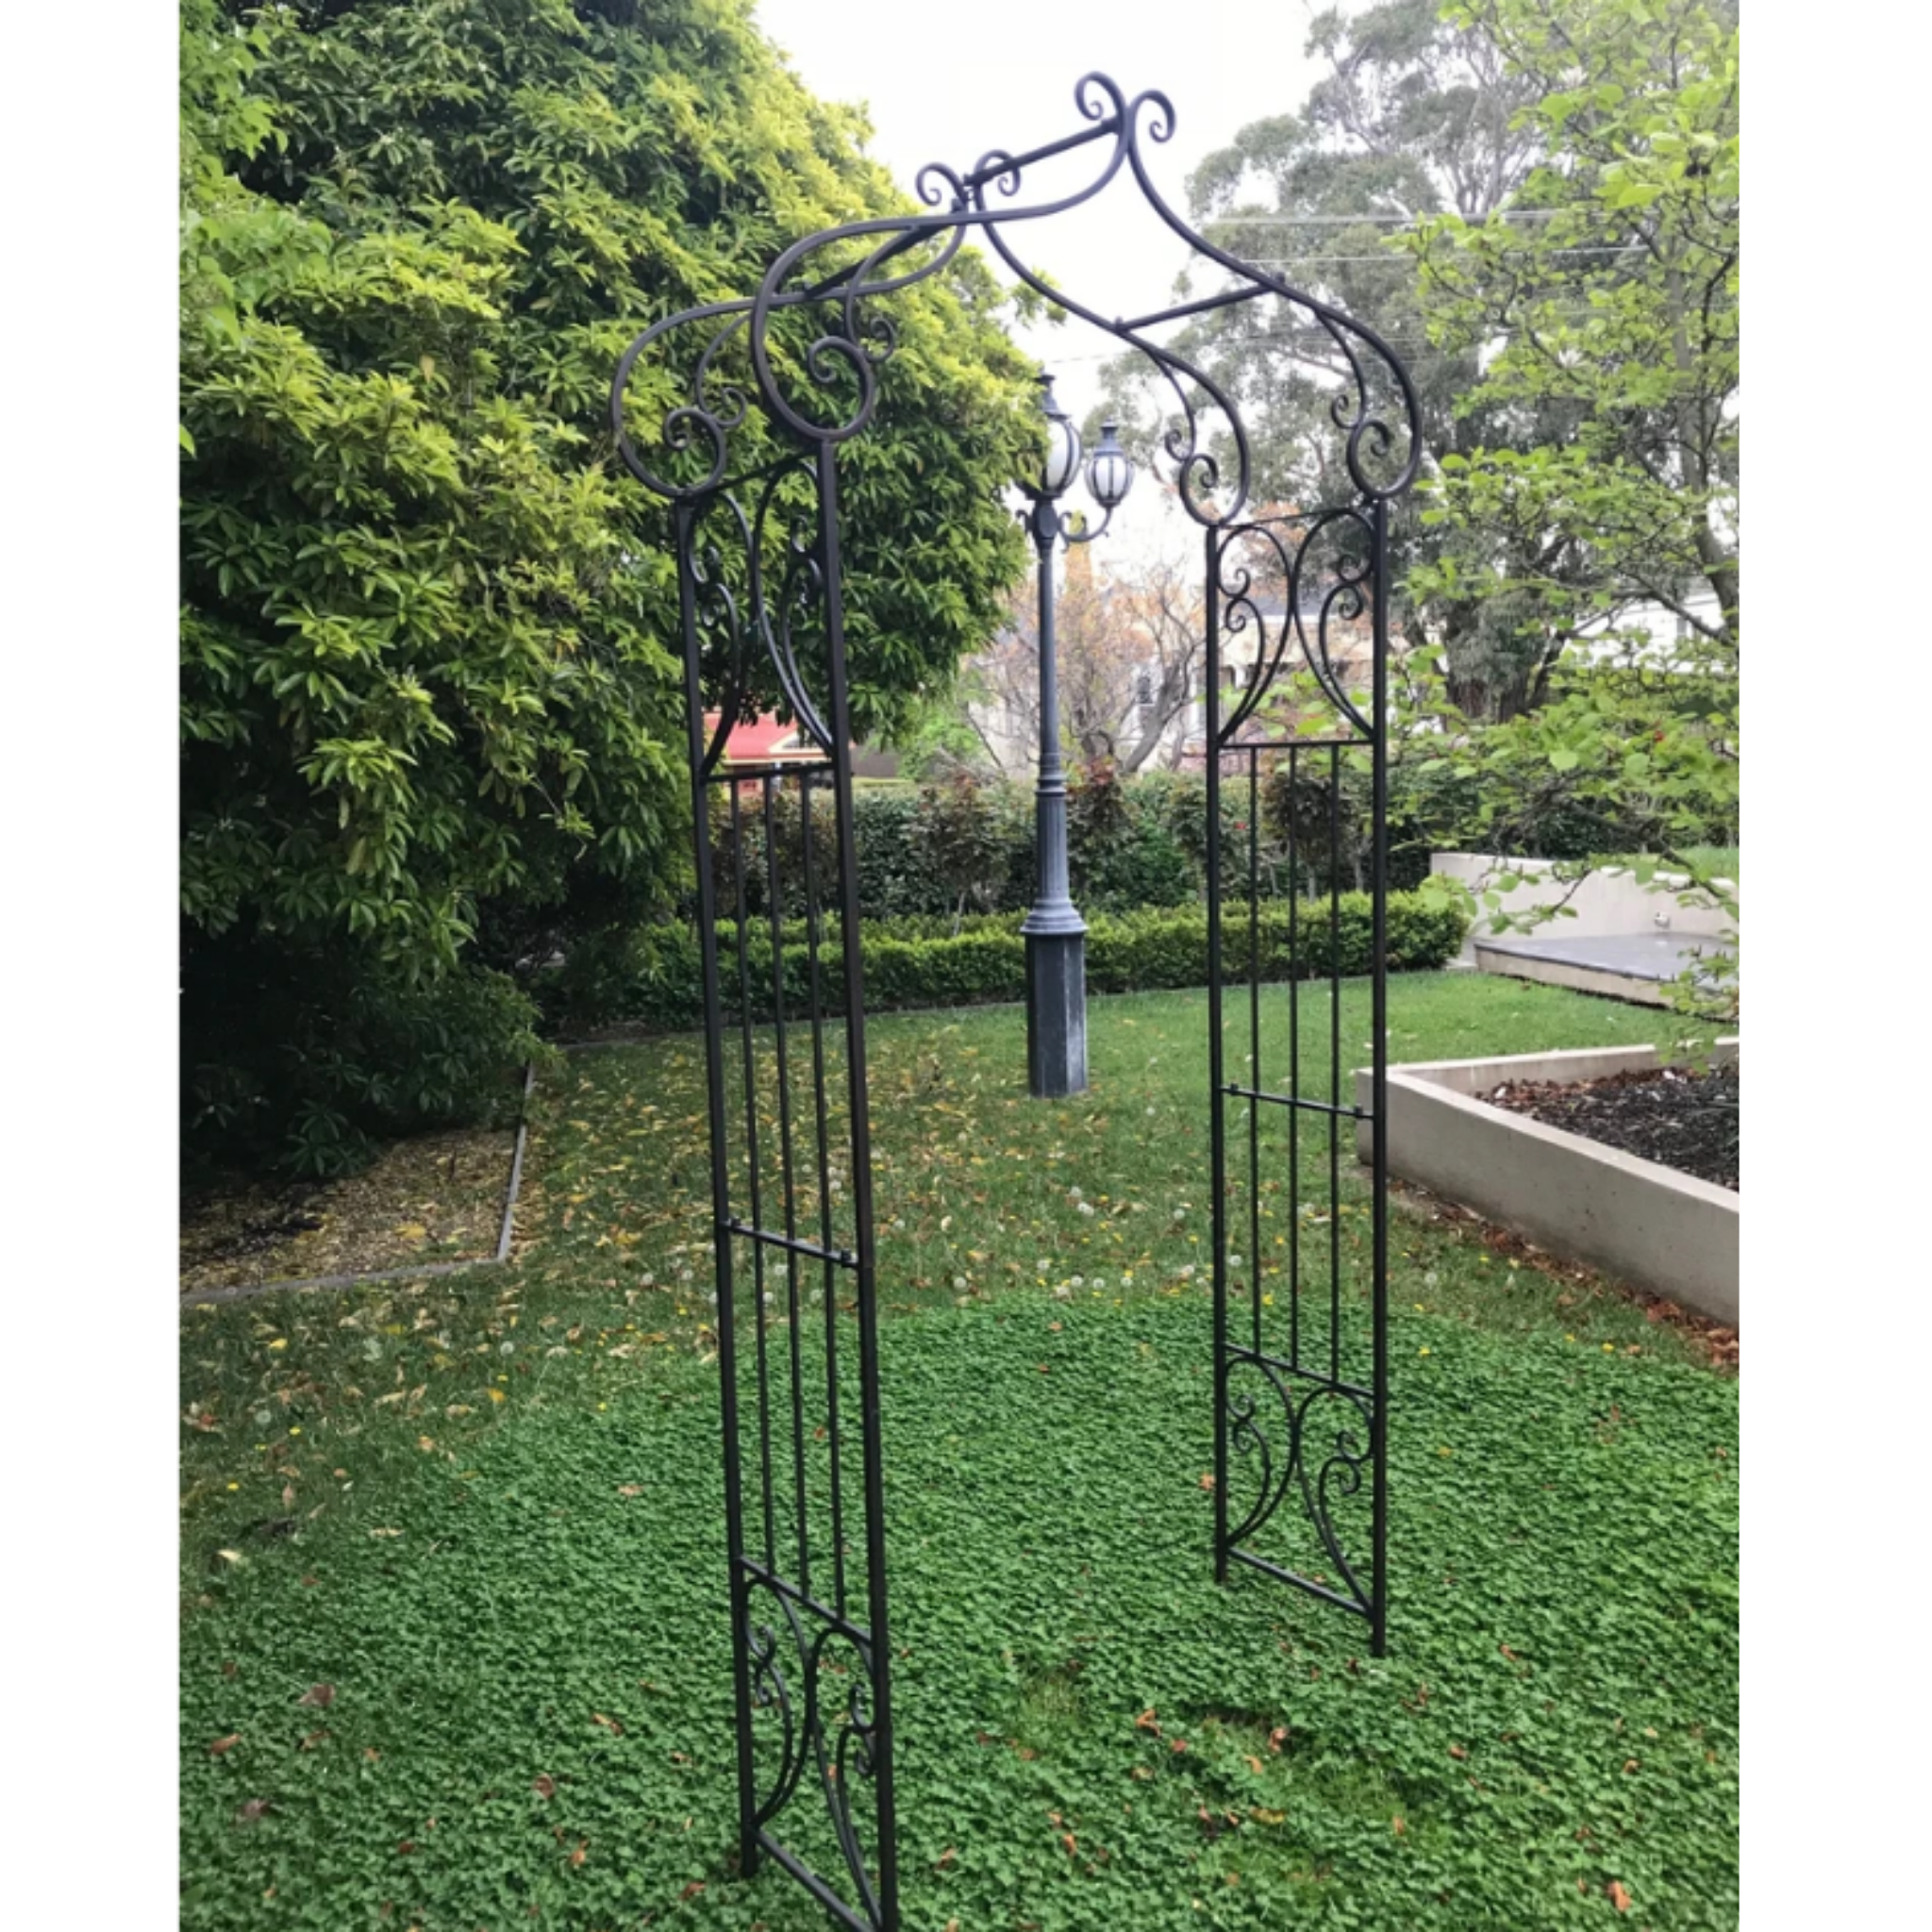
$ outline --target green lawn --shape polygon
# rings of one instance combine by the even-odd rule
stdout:
[[[1222,1591],[1208,1577],[1204,997],[1175,993],[1093,1003],[1091,1094],[1050,1108],[1016,1093],[1024,1026],[1016,1009],[893,1017],[872,1028],[882,1294],[927,1313],[882,1331],[907,1922],[911,1927],[1396,1926],[1723,1926],[1736,1923],[1736,1388],[1622,1296],[1492,1257],[1468,1231],[1404,1212],[1394,1221],[1391,1657],[1367,1659],[1357,1622],[1254,1579]],[[541,1093],[519,1266],[397,1291],[278,1297],[183,1314],[182,1924],[192,1927],[819,1927],[824,1917],[782,1877],[731,1878],[733,1789],[698,1043],[687,1039],[574,1058]],[[1441,974],[1391,982],[1398,1059],[1647,1039],[1657,1016],[1519,982]],[[1343,1010],[1343,1070],[1367,1008],[1352,987]],[[1274,988],[1263,1062],[1283,1051]],[[1325,1141],[1301,1166],[1325,1179]],[[1328,1065],[1312,1026],[1303,1058]]]

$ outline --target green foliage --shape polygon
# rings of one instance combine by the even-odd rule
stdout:
[[[513,1110],[522,1063],[542,1054],[531,995],[508,977],[466,958],[438,976],[329,958],[292,959],[285,950],[225,938],[209,941],[189,932],[183,957],[182,1087],[190,1113],[190,1165],[210,1160],[231,1167],[260,1165],[264,1146],[275,1149],[279,1164],[309,1175],[336,1175],[361,1164],[384,1137],[507,1117]]]
[[[1423,824],[1436,847],[1559,860],[1556,876],[1573,881],[1635,852],[1638,877],[1649,885],[1662,869],[1680,883],[1657,880],[1657,890],[1725,915],[1729,936],[1686,972],[1673,1001],[1679,1015],[1703,1034],[1736,1028],[1740,1012],[1739,885],[1733,849],[1739,826],[1738,686],[1734,677],[1662,675],[1626,668],[1574,669],[1559,676],[1545,706],[1505,724],[1467,731],[1435,679],[1416,678],[1403,693],[1399,715],[1403,771]],[[1505,873],[1482,914],[1485,930],[1522,932],[1560,915],[1513,907],[1507,894],[1519,879]]]
[[[861,941],[867,1010],[1020,1000],[1025,993],[1025,948],[1017,914],[932,917],[867,924]],[[642,928],[620,957],[599,951],[593,968],[575,973],[567,964],[542,991],[556,1022],[571,1031],[623,1022],[673,1030],[702,1023],[701,958],[691,927],[665,924]],[[1090,915],[1086,950],[1088,986],[1095,994],[1203,986],[1208,979],[1208,919],[1204,907]],[[1372,962],[1372,904],[1365,894],[1342,893],[1333,900],[1262,904],[1256,924],[1263,979],[1366,974]],[[1387,907],[1388,961],[1392,971],[1433,970],[1456,955],[1467,929],[1467,914],[1450,899],[1418,892],[1391,894]],[[810,991],[811,951],[807,922],[790,919],[778,928],[783,996],[792,1015],[805,1009]],[[770,924],[748,923],[744,957],[754,1012],[770,1017],[773,973]],[[838,922],[826,920],[818,947],[822,997],[828,1010],[842,1010],[845,988]],[[1229,906],[1223,919],[1223,958],[1230,979],[1248,974],[1254,966],[1247,908]],[[727,920],[719,928],[727,1003],[735,1012],[738,1001],[738,924]]]
[[[882,1020],[872,1034],[899,1783],[908,1924],[1006,1925],[1015,1907],[1045,1928],[1506,1926],[1534,1932],[1621,1923],[1607,1887],[1631,1895],[1627,1924],[1714,1932],[1737,1921],[1737,1386],[1698,1365],[1678,1335],[1610,1288],[1507,1263],[1471,1230],[1397,1209],[1391,1220],[1391,1657],[1370,1659],[1356,1622],[1258,1580],[1212,1583],[1207,1378],[1205,1001],[1198,993],[1094,1004],[1091,1093],[1047,1108],[1024,1099],[1015,1011]],[[187,1932],[555,1922],[819,1932],[824,1915],[781,1874],[734,1875],[735,1782],[700,1050],[675,1040],[575,1058],[540,1093],[525,1249],[509,1274],[188,1311],[181,1331],[180,1920]],[[1647,1039],[1652,1013],[1477,974],[1398,978],[1389,997],[1398,1056],[1421,1058]],[[1366,1039],[1366,991],[1344,990],[1342,1040]],[[808,1787],[787,1824],[815,1828]],[[1344,1172],[1345,1225],[1366,1197]]]
[[[1197,896],[1200,887],[1193,866],[1160,808],[1168,801],[1173,788],[1149,791],[1140,780],[1124,784],[1111,761],[1094,760],[1083,764],[1069,788],[1067,808],[1069,860],[1074,895],[1079,904],[1104,910],[1176,906]]]
[[[1423,294],[1414,267],[1386,246],[1396,226],[1444,209],[1475,221],[1511,201],[1538,152],[1538,135],[1516,119],[1538,87],[1536,77],[1513,72],[1480,27],[1444,16],[1438,0],[1379,0],[1377,5],[1326,8],[1309,19],[1305,51],[1318,75],[1300,107],[1252,122],[1204,161],[1188,182],[1192,213],[1217,243],[1279,272],[1294,286],[1370,323],[1402,353],[1416,391],[1423,443],[1431,459],[1481,445],[1503,432],[1501,410],[1463,407],[1481,372],[1474,346],[1429,343],[1424,333]],[[1274,303],[1250,303],[1192,321],[1180,343],[1236,395],[1249,432],[1257,501],[1310,508],[1334,502],[1346,484],[1331,407],[1348,366],[1320,328],[1292,326]],[[1515,635],[1484,602],[1410,572],[1434,560],[1449,540],[1416,515],[1398,515],[1391,525],[1392,620],[1401,636],[1445,658],[1459,699],[1474,716],[1506,715],[1530,697],[1548,640]],[[1137,401],[1145,443],[1147,406],[1167,407],[1158,383],[1131,358],[1112,371],[1128,408]],[[1508,428],[1529,439],[1562,436],[1562,421],[1518,410]]]
[[[1008,869],[1008,855],[995,817],[983,807],[978,782],[968,770],[959,769],[940,785],[926,790],[921,796],[923,845],[939,885],[955,897],[958,912],[971,905],[984,911],[995,907]]]
[[[1036,868],[1035,800],[1031,786],[979,783],[957,771],[931,786],[856,791],[854,806],[860,902],[865,917],[894,920],[962,910],[1019,911],[1032,903]],[[1198,903],[1205,897],[1208,852],[1206,786],[1199,774],[1147,773],[1123,784],[1108,765],[1084,768],[1069,788],[1069,858],[1074,895],[1083,913],[1114,913]],[[729,912],[738,902],[741,848],[746,910],[764,913],[770,876],[762,808],[746,797],[735,835],[726,800],[712,806],[711,848],[720,907]],[[1329,888],[1326,808],[1323,805],[1319,841],[1305,840],[1292,865],[1280,815],[1264,807],[1257,853],[1263,897]],[[1428,874],[1428,838],[1451,844],[1452,813],[1433,804],[1425,819],[1398,788],[1391,809],[1391,882],[1410,889]],[[1366,770],[1347,765],[1343,779],[1341,884],[1358,891],[1367,884],[1369,791]],[[787,917],[804,913],[806,886],[797,801],[788,786],[773,801],[780,891]],[[1251,838],[1244,788],[1228,785],[1222,797],[1221,858],[1225,879],[1245,878]],[[830,907],[836,845],[830,797],[815,793],[813,839],[822,907]]]
[[[352,0],[300,11],[190,0],[182,14],[182,901],[186,974],[215,959],[231,989],[271,980],[288,994],[282,1035],[189,985],[190,1130],[211,1121],[214,1090],[239,1082],[264,1096],[256,1146],[273,1147],[300,1105],[330,1106],[302,1040],[353,1032],[347,1002],[363,978],[409,982],[460,1009],[470,964],[523,974],[565,942],[632,923],[688,874],[675,605],[662,510],[613,466],[605,408],[612,367],[626,339],[655,315],[748,288],[775,251],[814,226],[887,208],[891,184],[860,152],[861,122],[808,95],[735,0],[572,7],[566,0]],[[849,462],[848,608],[858,727],[869,730],[986,636],[1021,544],[993,497],[1022,444],[1023,366],[996,325],[997,291],[983,271],[965,265],[906,297],[878,430]],[[333,1060],[342,1120],[398,1074]]]
[[[1526,422],[1563,417],[1562,436],[1504,433],[1444,456],[1428,516],[1446,538],[1441,556],[1411,576],[1413,594],[1473,597],[1506,610],[1513,626],[1562,638],[1652,601],[1676,612],[1695,641],[1734,655],[1738,617],[1740,173],[1739,38],[1735,8],[1708,0],[1464,0],[1445,10],[1462,28],[1486,35],[1535,92],[1523,116],[1543,156],[1511,206],[1534,220],[1435,218],[1411,239],[1431,340],[1456,352],[1502,341],[1457,407]],[[1715,596],[1716,618],[1697,604],[1700,591]]]

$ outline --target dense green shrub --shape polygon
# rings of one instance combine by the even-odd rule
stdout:
[[[1035,800],[1031,785],[952,783],[924,789],[857,789],[854,801],[859,899],[868,920],[1025,909],[1035,893]],[[1104,766],[1078,774],[1069,789],[1069,865],[1074,897],[1083,913],[1119,913],[1145,907],[1177,907],[1204,899],[1207,874],[1206,786],[1200,774],[1141,776],[1124,785]],[[729,797],[719,795],[711,806],[711,848],[720,908],[729,911],[739,904],[739,854],[742,855],[744,908],[754,916],[766,913],[770,874],[762,801],[747,789],[733,827]],[[771,814],[782,909],[789,917],[805,911],[803,856],[795,786],[777,786]],[[1326,871],[1290,867],[1279,840],[1264,817],[1258,849],[1261,894],[1279,898],[1295,878],[1304,890],[1327,890]],[[1245,880],[1250,839],[1244,788],[1229,786],[1222,800],[1222,861],[1225,880]],[[814,792],[813,837],[823,908],[831,907],[834,843],[831,796],[821,788]],[[1426,850],[1418,867],[1391,859],[1391,882],[1412,884],[1427,873]],[[1343,872],[1342,888],[1355,888],[1354,874]]]
[[[612,461],[608,386],[625,341],[654,317],[752,287],[775,252],[809,230],[903,205],[852,112],[810,97],[741,0],[349,0],[264,8],[248,0],[184,0],[181,15],[180,428],[181,878],[186,1131],[317,1166],[392,1102],[398,1129],[444,1101],[411,1098],[425,1034],[519,1033],[491,970],[521,974],[565,950],[581,976],[602,972],[611,941],[671,901],[689,878],[677,606],[666,509]],[[876,430],[845,450],[847,620],[855,728],[879,732],[996,626],[1023,544],[996,492],[1035,440],[1025,363],[999,320],[1000,288],[970,255],[892,303],[898,350],[880,380]],[[791,363],[819,321],[775,318],[774,355]],[[639,433],[670,398],[669,378],[640,372]],[[806,678],[824,691],[824,625],[800,626]],[[753,416],[733,453],[755,468],[763,433]]]
[[[541,1051],[536,1002],[509,977],[465,958],[434,980],[393,971],[291,958],[288,950],[232,933],[208,938],[190,929],[182,983],[182,1090],[191,1130],[184,1146],[184,1167],[279,1164],[314,1175],[341,1172],[365,1159],[382,1137],[505,1118],[516,1097],[515,1071]],[[600,989],[605,1000],[621,997],[614,978]]]
[[[955,935],[951,918],[934,915],[866,924],[861,944],[869,1011],[1021,999],[1025,985],[1025,953],[1018,915],[967,916]],[[1373,908],[1366,894],[1344,893],[1332,900],[1263,904],[1252,934],[1246,908],[1228,908],[1223,923],[1223,965],[1230,980],[1249,974],[1257,932],[1264,979],[1362,974],[1371,969]],[[600,975],[594,1010],[575,998],[580,988],[560,970],[544,988],[554,1018],[566,1030],[624,1022],[665,1029],[693,1026],[702,1021],[700,958],[695,933],[686,925],[658,925],[634,935],[624,973]],[[1183,989],[1207,983],[1209,921],[1205,908],[1187,907],[1089,917],[1087,984],[1096,993]],[[1465,914],[1449,903],[1419,893],[1398,893],[1388,901],[1388,962],[1392,971],[1439,968],[1457,953],[1466,929]],[[782,921],[778,932],[779,990],[790,1016],[805,1011],[810,990],[811,949],[805,921]],[[773,932],[764,922],[748,924],[741,969],[755,1016],[767,1019],[773,1011]],[[826,919],[819,944],[820,998],[827,1011],[843,1008],[844,985],[840,926]],[[721,924],[722,991],[728,1014],[742,1003],[736,922]]]

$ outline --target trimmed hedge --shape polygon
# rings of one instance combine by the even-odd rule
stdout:
[[[866,924],[861,940],[867,1009],[873,1011],[1021,1000],[1025,994],[1025,950],[1017,915],[968,916],[955,936],[949,919],[921,918]],[[562,1024],[632,1024],[668,1030],[702,1024],[701,961],[696,933],[691,927],[664,925],[635,934],[621,963],[608,959],[597,977],[597,1012],[574,1000],[562,973],[551,983],[553,1015]],[[1208,921],[1203,907],[1091,917],[1087,942],[1087,982],[1095,994],[1184,989],[1207,983]],[[1367,974],[1371,965],[1372,907],[1367,895],[1347,892],[1337,900],[1301,901],[1294,908],[1297,945],[1290,949],[1291,908],[1278,902],[1262,904],[1257,920],[1261,974],[1270,980]],[[1388,963],[1391,971],[1440,969],[1458,951],[1467,926],[1464,913],[1435,896],[1391,893],[1388,902]],[[794,919],[779,926],[780,991],[789,1016],[807,1011],[812,965],[805,923]],[[773,941],[768,923],[750,924],[742,969],[755,1015],[769,1019],[773,1010]],[[819,949],[820,999],[826,1012],[843,1008],[844,986],[839,924],[826,920]],[[1246,977],[1252,941],[1247,908],[1241,905],[1223,913],[1223,960],[1229,979]],[[725,922],[720,928],[724,1000],[735,1015],[742,1001],[736,924]]]
[[[952,914],[963,908],[981,912],[1024,912],[1032,901],[1036,877],[1035,803],[1031,785],[958,780],[947,785],[858,791],[853,802],[859,903],[868,921]],[[1147,774],[1123,783],[1103,766],[1074,773],[1068,794],[1068,856],[1073,894],[1084,912],[1122,916],[1142,908],[1196,906],[1205,895],[1208,839],[1205,779],[1198,774]],[[1332,883],[1358,891],[1366,885],[1368,774],[1344,764],[1338,880],[1330,882],[1325,779],[1304,776],[1304,808],[1319,821],[1319,836],[1305,833],[1292,860],[1283,841],[1283,808],[1270,791],[1256,843],[1261,897],[1277,900],[1295,889],[1325,892]],[[754,917],[765,914],[770,874],[762,812],[748,804],[734,839],[726,800],[714,801],[710,845],[720,906],[734,906],[741,887],[734,856],[742,841],[744,905]],[[787,914],[804,912],[803,844],[797,796],[781,787],[773,812],[779,886]],[[1221,800],[1221,858],[1226,878],[1245,877],[1251,846],[1245,784],[1228,783]],[[1391,805],[1389,883],[1396,890],[1413,888],[1428,874],[1429,841]],[[814,793],[814,841],[826,866],[837,848],[830,796],[820,787]]]

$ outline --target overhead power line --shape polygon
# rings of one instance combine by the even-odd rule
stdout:
[[[1425,220],[1445,219],[1456,213],[1453,209],[1411,214],[1381,214],[1375,213],[1297,215],[1226,215],[1208,218],[1209,227],[1333,225],[1356,225],[1384,224],[1415,225]],[[1499,209],[1478,220],[1529,221],[1549,220],[1575,210],[1566,209]]]
[[[1292,258],[1241,258],[1254,266],[1282,268],[1298,266],[1304,263],[1319,268],[1343,264],[1398,264],[1403,258],[1391,252],[1374,256],[1307,256]],[[1612,245],[1604,244],[1560,247],[1543,251],[1545,258],[1564,257],[1623,257],[1641,244],[1634,242]]]

